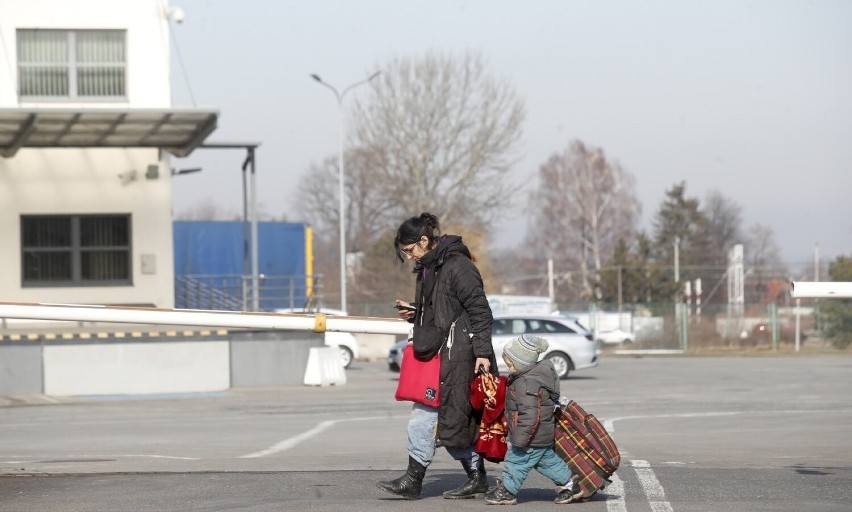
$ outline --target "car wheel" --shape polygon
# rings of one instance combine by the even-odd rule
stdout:
[[[344,368],[348,368],[350,366],[353,359],[353,355],[352,351],[343,345],[339,345],[338,347],[343,365]]]
[[[627,338],[623,340],[623,344],[632,344],[633,342],[633,340],[629,338]]]
[[[553,364],[557,374],[560,379],[564,379],[568,377],[569,373],[573,369],[573,365],[570,359],[566,354],[559,352],[554,352],[547,356]]]

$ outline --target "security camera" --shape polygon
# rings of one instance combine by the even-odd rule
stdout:
[[[185,18],[185,14],[183,10],[179,7],[174,6],[169,9],[169,17],[174,21],[179,24],[183,22]]]
[[[137,178],[137,170],[128,170],[118,174],[118,177],[122,184],[125,185],[136,180]]]

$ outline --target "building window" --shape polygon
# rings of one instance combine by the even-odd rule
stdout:
[[[126,32],[122,30],[47,30],[19,29],[17,33],[19,91],[20,97],[37,98],[72,98],[123,99],[126,95]]]
[[[130,215],[88,215],[66,216],[53,215],[49,216],[21,216],[22,250],[22,286],[118,286],[131,284]]]

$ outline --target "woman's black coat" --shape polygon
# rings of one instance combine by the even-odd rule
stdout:
[[[416,302],[418,310],[415,316],[413,341],[415,356],[423,360],[431,359],[440,349],[442,356],[441,364],[440,405],[436,442],[437,446],[458,447],[472,447],[478,433],[480,417],[470,406],[470,386],[475,376],[474,363],[476,358],[490,359],[492,371],[496,371],[496,362],[491,341],[492,314],[485,295],[481,276],[460,236],[447,235],[441,238],[438,245],[423,257],[415,269],[417,273]],[[450,328],[455,320],[456,325],[451,347],[447,340]],[[424,284],[424,271],[433,273],[426,279]]]

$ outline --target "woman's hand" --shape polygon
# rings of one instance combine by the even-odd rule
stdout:
[[[407,302],[397,299],[395,302],[398,307],[398,311],[399,317],[407,321],[411,320],[415,316],[416,310]]]
[[[489,359],[485,358],[476,358],[474,371],[475,373],[479,371],[480,366],[484,367],[486,373],[490,372],[490,363]]]

